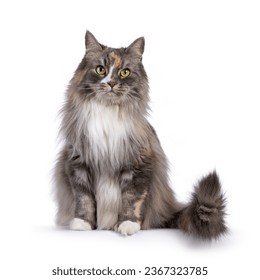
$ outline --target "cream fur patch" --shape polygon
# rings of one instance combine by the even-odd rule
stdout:
[[[121,233],[121,234],[126,236],[128,235],[132,235],[139,231],[141,229],[140,224],[135,222],[129,221],[125,221],[123,222],[119,225],[119,226],[117,230],[117,232]]]
[[[73,218],[71,221],[69,226],[71,230],[75,230],[84,231],[92,230],[92,228],[90,224],[82,219],[77,218]]]
[[[111,179],[103,175],[100,179],[97,185],[96,190],[97,212],[97,225],[98,229],[113,229],[118,219],[118,215],[121,205],[121,191],[118,183]]]

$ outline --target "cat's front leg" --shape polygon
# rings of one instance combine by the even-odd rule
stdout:
[[[123,186],[122,191],[122,205],[119,214],[118,222],[115,227],[116,231],[124,235],[130,235],[134,234],[140,230],[144,219],[146,207],[146,202],[148,195],[148,188],[150,181],[150,174],[147,176],[143,176],[142,171],[141,173],[139,169],[138,175],[133,175],[133,178]]]
[[[70,182],[73,192],[75,205],[74,214],[74,218],[70,222],[70,229],[75,230],[83,230],[83,231],[95,229],[96,227],[96,203],[94,195],[91,186],[93,185],[92,178],[91,174],[92,174],[91,170],[83,163],[79,163],[76,161],[71,161],[68,166],[68,173]]]
[[[115,228],[116,231],[124,235],[131,235],[139,231],[141,228],[142,223],[144,218],[147,194],[147,190],[145,187],[141,190],[137,190],[133,187],[132,189],[124,190],[122,193],[122,205],[121,210],[119,214],[119,219],[117,224]]]
[[[95,213],[96,212],[95,207],[95,203],[94,199],[91,194],[84,192],[83,192],[76,190],[74,195],[75,199],[75,209],[74,218],[70,221],[70,225],[69,226],[71,230],[80,230],[84,231],[91,230],[96,228]],[[78,188],[78,185],[73,188]]]

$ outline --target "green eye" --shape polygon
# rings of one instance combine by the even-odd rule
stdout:
[[[106,69],[102,66],[100,65],[96,67],[96,73],[101,76],[105,75],[106,73]]]
[[[129,76],[131,72],[128,68],[124,68],[126,69],[122,69],[120,72],[120,76],[123,78],[125,78]]]

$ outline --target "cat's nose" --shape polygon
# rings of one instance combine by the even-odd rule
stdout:
[[[112,88],[116,85],[116,82],[111,80],[111,82],[110,80],[107,84]]]

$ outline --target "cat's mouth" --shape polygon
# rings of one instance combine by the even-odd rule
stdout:
[[[108,86],[105,88],[104,93],[107,95],[112,97],[113,96],[117,96],[119,97],[123,95],[127,92],[127,88],[117,85],[113,86],[115,87]]]
[[[107,94],[111,95],[111,96],[115,95],[118,96],[122,96],[122,92],[119,91],[114,89],[110,89]]]
[[[128,90],[129,90],[127,86],[124,85],[124,86],[118,84],[112,87],[107,84],[99,84],[96,88],[96,93],[100,94],[100,97],[105,98],[113,99],[118,98],[120,98],[127,94]]]

